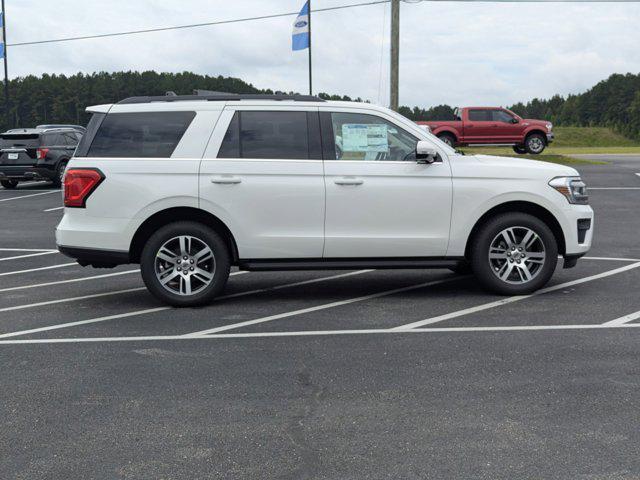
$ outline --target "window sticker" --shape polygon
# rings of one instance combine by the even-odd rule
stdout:
[[[345,152],[386,152],[389,150],[387,124],[342,124],[342,150]]]

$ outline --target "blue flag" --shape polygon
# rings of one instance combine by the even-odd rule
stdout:
[[[3,29],[4,23],[4,12],[0,12],[0,59],[3,59],[5,55],[5,42]]]
[[[309,4],[307,0],[304,5],[295,21],[293,25],[292,42],[292,51],[301,50],[309,48],[310,33],[309,30]]]

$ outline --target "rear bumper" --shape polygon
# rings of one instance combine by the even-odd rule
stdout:
[[[40,174],[35,171],[34,167],[28,166],[12,166],[0,165],[0,180],[6,179],[7,180],[32,180],[42,178]]]
[[[117,251],[94,249],[88,248],[70,247],[58,245],[58,250],[63,254],[77,261],[80,265],[85,266],[90,265],[97,268],[111,268],[123,264],[129,263],[129,253],[125,251]]]

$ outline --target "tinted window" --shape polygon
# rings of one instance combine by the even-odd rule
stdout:
[[[66,145],[71,146],[76,146],[78,143],[78,138],[76,133],[74,132],[67,132],[63,134],[63,135],[65,142]]]
[[[335,141],[335,160],[398,161],[414,161],[417,138],[394,124],[380,117],[374,115],[350,113],[331,113],[333,133]]]
[[[62,146],[66,145],[66,142],[64,138],[61,134],[57,134],[52,133],[43,135],[43,145],[52,146]]]
[[[108,114],[102,122],[92,142],[87,155],[97,157],[147,157],[170,158],[185,132],[195,116],[195,112],[148,112],[146,113],[122,113]]]
[[[492,114],[493,121],[509,123],[511,123],[514,118],[513,116],[505,111],[501,110],[494,110],[493,109]]]
[[[87,132],[83,135],[74,155],[74,156],[78,157],[82,157],[86,156],[92,141],[106,115],[103,113],[94,113],[91,118],[87,126]]]
[[[237,111],[233,117],[228,128],[219,151],[218,154],[218,158],[240,158],[240,146],[239,123],[239,114]]]
[[[30,134],[26,135],[2,135],[0,138],[0,147],[5,148],[15,147],[18,148],[37,148],[40,144],[40,140],[39,135],[35,134]]]
[[[275,159],[305,159],[309,158],[307,116],[305,112],[275,111],[269,112],[265,111],[255,112],[246,111],[241,113],[240,120],[240,152],[242,158]]]
[[[469,110],[469,120],[472,121],[492,121],[492,117],[491,110],[477,109],[475,110]]]

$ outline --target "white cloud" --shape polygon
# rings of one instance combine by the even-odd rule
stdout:
[[[505,105],[522,100],[583,91],[613,73],[640,72],[640,30],[631,19],[640,17],[639,4],[479,3],[428,2],[401,5],[401,103],[410,105],[463,104]],[[307,52],[290,52],[291,17],[174,31],[45,45],[17,47],[9,49],[11,77],[32,74],[128,70],[189,71],[213,75],[233,75],[264,89],[307,91]],[[25,0],[7,3],[8,43],[220,20],[299,10],[303,0],[248,0],[230,1],[182,0],[112,0],[108,2],[92,0]],[[388,4],[317,13],[313,18],[314,85],[316,90],[388,102]],[[315,8],[355,3],[361,0],[314,0]]]

